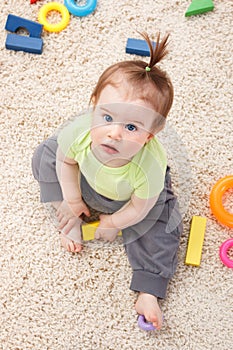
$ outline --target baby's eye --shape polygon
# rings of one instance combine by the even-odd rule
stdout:
[[[137,129],[138,128],[134,125],[132,124],[128,124],[124,127],[129,131],[136,131]]]
[[[107,115],[104,115],[104,120],[107,122],[112,122],[113,120],[113,118],[109,115],[105,114]]]

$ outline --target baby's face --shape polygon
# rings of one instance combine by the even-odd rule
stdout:
[[[108,166],[117,167],[127,164],[132,158],[143,146],[153,138],[153,124],[156,117],[156,112],[144,101],[127,95],[127,92],[123,85],[119,87],[115,87],[111,85],[107,85],[102,91],[94,111],[91,132],[91,136],[92,142],[91,147],[93,152],[97,159]]]

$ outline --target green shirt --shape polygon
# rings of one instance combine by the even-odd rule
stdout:
[[[164,180],[167,163],[166,152],[156,137],[150,140],[132,159],[129,163],[118,168],[105,166],[95,157],[91,149],[91,139],[90,135],[91,121],[91,114],[89,115],[83,115],[78,117],[68,125],[61,130],[58,136],[58,143],[61,150],[66,157],[74,159],[79,165],[80,170],[91,187],[98,193],[112,200],[128,200],[133,193],[138,197],[142,199],[150,198],[159,195],[164,186]]]

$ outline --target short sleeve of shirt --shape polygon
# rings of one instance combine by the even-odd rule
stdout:
[[[64,155],[69,158],[74,159],[75,159],[76,154],[80,152],[85,145],[85,139],[89,138],[90,122],[90,116],[88,115],[83,115],[78,117],[73,121],[71,122],[60,131],[58,137],[57,141],[60,148]]]
[[[135,175],[134,194],[138,197],[142,199],[151,198],[160,194],[163,189],[164,185],[165,174],[167,165],[167,159],[165,150],[156,138],[155,138],[146,145],[141,153],[134,158],[135,166]]]

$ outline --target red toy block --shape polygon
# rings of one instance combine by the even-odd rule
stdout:
[[[30,4],[33,4],[37,2],[39,0],[30,0]]]

